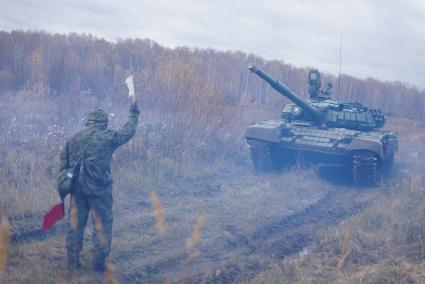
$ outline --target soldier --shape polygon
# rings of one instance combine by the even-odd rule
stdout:
[[[69,138],[60,156],[60,170],[79,168],[77,180],[71,193],[70,210],[70,225],[66,242],[69,269],[75,269],[81,266],[79,255],[82,248],[84,231],[90,210],[95,227],[93,257],[93,268],[97,271],[104,271],[105,258],[109,255],[111,247],[113,217],[112,212],[112,180],[110,172],[110,165],[113,153],[117,148],[125,143],[134,136],[138,123],[139,112],[136,100],[133,98],[127,122],[118,130],[108,130],[108,116],[102,109],[97,109],[89,113],[86,127]],[[64,199],[63,193],[60,199]]]
[[[321,84],[320,73],[318,69],[313,69],[309,72],[308,77],[308,92],[311,99],[317,99],[320,95],[320,90]]]
[[[332,94],[332,87],[333,89],[332,83],[328,82],[327,84],[327,88],[324,90],[321,89],[321,78],[320,73],[318,69],[313,69],[309,72],[308,79],[308,92],[311,99],[317,99],[321,100],[330,99]]]
[[[321,91],[321,98],[324,99],[331,99],[333,91],[333,86],[331,82],[328,82],[327,85],[326,89]]]

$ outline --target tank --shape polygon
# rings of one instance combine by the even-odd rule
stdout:
[[[253,124],[246,129],[245,137],[249,147],[253,164],[256,171],[279,171],[297,163],[313,164],[323,169],[340,168],[350,176],[356,185],[376,185],[391,170],[395,153],[398,148],[398,140],[395,134],[390,131],[382,130],[385,124],[385,116],[380,110],[369,108],[358,102],[343,102],[332,100],[332,86],[329,82],[325,90],[321,89],[320,73],[316,68],[310,71],[308,77],[308,90],[309,98],[304,98],[294,93],[284,84],[272,77],[263,70],[255,66],[249,66],[249,70],[268,83],[272,88],[292,102],[284,105],[280,118]]]

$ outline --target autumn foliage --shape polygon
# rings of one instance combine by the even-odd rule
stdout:
[[[274,105],[281,98],[268,88],[264,83],[250,75],[246,68],[249,63],[255,63],[267,70],[298,93],[305,94],[307,69],[294,67],[281,61],[267,61],[255,55],[234,51],[223,52],[210,49],[201,49],[182,47],[174,49],[165,48],[150,40],[120,40],[114,43],[88,35],[67,34],[63,35],[40,32],[0,32],[0,88],[3,93],[8,92],[38,96],[66,96],[74,98],[86,95],[96,97],[100,102],[108,98],[109,104],[118,101],[124,91],[123,84],[125,76],[131,73],[135,75],[136,86],[139,92],[146,96],[146,102],[153,107],[166,101],[170,108],[181,109],[196,96],[202,96],[206,105],[216,101],[226,105],[239,104],[242,97],[247,97],[251,100],[261,104]],[[410,87],[400,82],[383,82],[373,79],[360,80],[346,75],[341,76],[341,90],[338,90],[337,78],[326,73],[323,80],[334,82],[336,99],[347,100],[357,100],[369,105],[381,108],[386,112],[424,120],[425,93],[414,87]],[[177,95],[179,100],[173,100]]]

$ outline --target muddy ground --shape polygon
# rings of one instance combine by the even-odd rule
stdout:
[[[281,174],[254,174],[249,164],[230,168],[225,166],[216,167],[211,172],[193,177],[180,177],[170,182],[165,182],[154,188],[140,184],[128,189],[120,187],[119,177],[126,174],[115,168],[116,180],[115,189],[113,245],[111,258],[116,276],[121,283],[161,283],[182,281],[186,283],[217,283],[244,282],[252,278],[270,261],[303,252],[313,241],[318,231],[336,224],[369,206],[387,187],[424,166],[425,152],[414,136],[408,139],[401,137],[400,150],[397,156],[393,175],[379,187],[360,189],[352,187],[349,182],[336,178],[339,174],[319,174],[313,169],[292,169]],[[50,273],[52,282],[58,279],[72,279],[85,283],[97,281],[89,270],[92,227],[90,221],[86,232],[85,245],[82,255],[83,270],[70,278],[65,272],[66,263],[64,242],[66,221],[61,222],[50,234],[44,234],[37,229],[42,220],[40,214],[11,219],[12,231],[12,256],[9,260],[10,278],[26,270],[36,273]],[[161,233],[156,230],[153,212],[149,196],[151,191],[155,191],[158,195],[165,213],[166,232]],[[192,248],[187,248],[187,240],[191,238],[194,226],[201,215],[204,221],[201,228],[199,241]],[[14,279],[29,280],[24,275]]]

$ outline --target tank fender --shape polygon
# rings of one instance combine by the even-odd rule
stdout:
[[[352,138],[354,139],[352,141],[349,145],[348,144],[346,149],[351,151],[358,150],[365,150],[373,152],[380,158],[378,159],[383,159],[383,146],[381,141],[374,139],[370,139],[366,137],[358,137],[360,136]]]
[[[250,139],[254,139],[266,141],[271,142],[280,142],[281,132],[281,130],[283,123],[278,123],[271,121],[269,122],[265,122],[252,125],[247,128],[245,134],[245,138]]]

